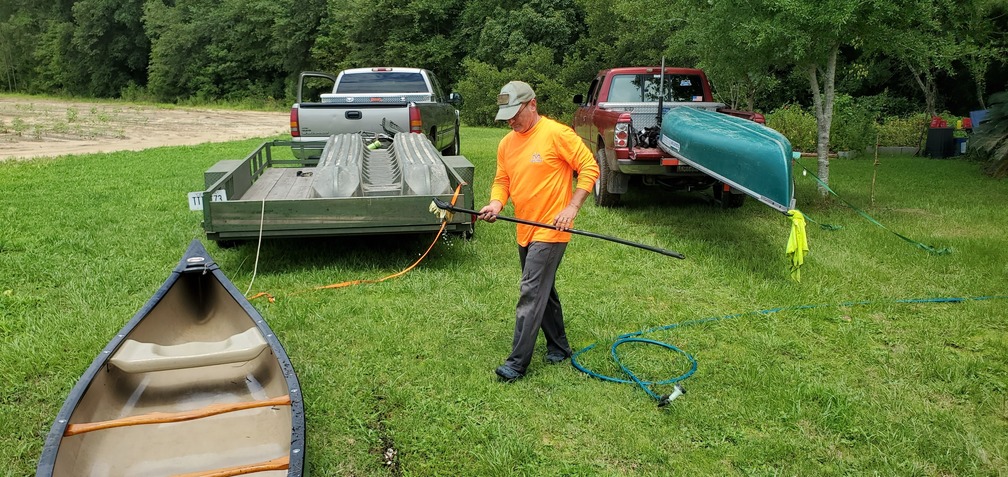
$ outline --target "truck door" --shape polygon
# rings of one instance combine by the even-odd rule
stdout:
[[[596,128],[593,122],[593,114],[596,102],[598,85],[600,84],[600,78],[596,77],[589,87],[587,95],[579,106],[575,113],[574,123],[576,132],[590,149],[594,150],[594,146],[593,142],[595,135],[592,131]]]
[[[297,97],[297,103],[321,103],[321,94],[328,93],[332,93],[336,82],[336,76],[327,73],[306,71],[301,73],[299,77]]]

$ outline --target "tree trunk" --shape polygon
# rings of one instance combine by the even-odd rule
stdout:
[[[817,153],[818,175],[824,184],[829,185],[829,143],[834,103],[836,62],[838,54],[838,46],[834,46],[827,61],[826,71],[820,72],[818,65],[813,64],[808,66],[807,72],[814,102],[814,107],[817,123]],[[817,188],[823,197],[827,197],[829,193],[828,189],[820,184]],[[820,89],[820,79],[823,83]]]
[[[909,69],[915,80],[925,96],[926,110],[929,116],[933,117],[937,115],[937,109],[936,104],[937,92],[935,82],[933,76],[930,71],[925,67],[920,73],[911,65],[907,64],[907,68]]]

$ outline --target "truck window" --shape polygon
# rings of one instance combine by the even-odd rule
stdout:
[[[662,82],[660,75],[647,74],[631,75],[617,75],[612,78],[608,102],[649,102],[658,101],[659,89]],[[697,75],[671,74],[664,77],[664,101],[686,102],[691,101],[704,101],[703,79]]]
[[[598,87],[600,83],[600,78],[595,78],[592,82],[590,86],[585,100],[585,104],[594,104],[597,102],[598,92]]]
[[[432,72],[428,72],[428,76],[432,84],[432,87],[435,98],[436,101],[441,102],[445,101],[446,95],[445,97],[444,91],[441,87],[439,82]]]
[[[304,78],[301,93],[301,102],[306,103],[316,103],[321,102],[321,95],[332,92],[333,86],[333,80],[329,78],[325,78],[316,76],[308,76]]]
[[[344,74],[340,80],[334,93],[341,94],[367,94],[390,93],[430,93],[422,75],[418,72],[363,72],[365,73]]]

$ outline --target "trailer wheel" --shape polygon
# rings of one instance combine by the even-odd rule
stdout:
[[[604,148],[599,148],[595,156],[599,169],[599,179],[596,181],[594,189],[595,194],[595,204],[599,206],[608,207],[614,206],[619,204],[621,198],[621,194],[612,193],[608,191],[608,186],[612,173],[606,161]]]
[[[223,249],[227,249],[234,248],[240,245],[244,241],[238,240],[216,240],[215,242],[219,248]]]
[[[475,232],[475,224],[469,224],[467,227],[460,231],[454,231],[449,233],[453,237],[457,237],[467,241],[471,240],[474,236]]]

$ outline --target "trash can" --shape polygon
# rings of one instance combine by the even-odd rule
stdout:
[[[954,155],[961,155],[966,153],[967,138],[963,137],[954,137]]]
[[[925,147],[925,155],[932,158],[946,158],[952,156],[955,152],[955,144],[953,135],[954,129],[950,127],[934,127],[928,129]]]

